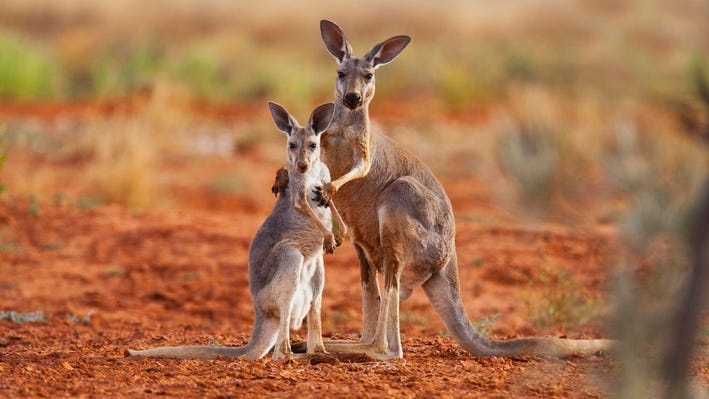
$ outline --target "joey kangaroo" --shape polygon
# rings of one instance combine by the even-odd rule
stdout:
[[[335,106],[331,103],[323,104],[313,111],[305,129],[280,105],[269,101],[269,108],[274,121],[278,128],[288,135],[288,175],[290,186],[287,191],[282,191],[272,211],[256,234],[249,248],[249,284],[254,308],[255,320],[250,342],[242,347],[225,347],[191,346],[167,347],[128,352],[132,355],[178,358],[213,358],[217,356],[241,356],[254,359],[262,358],[274,347],[273,359],[303,356],[292,354],[289,338],[290,327],[298,329],[307,315],[307,353],[325,352],[322,339],[320,314],[322,293],[324,282],[323,250],[331,254],[340,243],[346,228],[334,206],[330,207],[338,225],[334,236],[331,232],[332,221],[329,210],[317,206],[312,192],[315,186],[324,184],[330,180],[328,169],[320,160],[320,134],[326,130],[332,119]]]
[[[399,326],[399,302],[408,298],[414,288],[422,286],[429,300],[457,342],[472,354],[483,356],[528,355],[564,356],[574,354],[589,354],[609,349],[612,340],[575,340],[546,337],[538,337],[504,340],[493,340],[481,335],[469,321],[461,301],[455,241],[455,224],[450,201],[439,182],[428,167],[390,138],[371,130],[368,114],[369,104],[375,93],[375,70],[382,65],[390,63],[410,42],[409,36],[395,36],[376,45],[360,58],[355,56],[341,29],[334,23],[324,20],[320,24],[322,38],[328,51],[337,61],[338,66],[335,90],[335,117],[321,140],[321,157],[327,165],[334,180],[322,186],[319,195],[324,203],[334,202],[348,226],[360,263],[363,303],[363,333],[359,342],[325,341],[327,351],[358,351],[379,359],[402,358]],[[273,190],[276,194],[288,185],[280,172]],[[376,271],[384,276],[384,291],[381,297]]]

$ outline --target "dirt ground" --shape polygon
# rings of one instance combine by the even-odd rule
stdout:
[[[253,319],[247,276],[248,243],[271,208],[270,174],[259,178],[262,192],[211,199],[208,191],[189,193],[192,205],[171,211],[135,211],[111,204],[83,209],[60,199],[37,201],[9,194],[0,203],[0,310],[23,312],[43,311],[43,320],[22,323],[0,320],[0,397],[102,397],[127,398],[160,396],[186,398],[336,397],[487,398],[529,397],[540,398],[608,398],[619,367],[608,355],[554,359],[533,357],[481,358],[470,356],[450,337],[420,289],[401,308],[404,359],[385,362],[307,364],[295,361],[221,359],[210,361],[150,359],[123,356],[127,349],[186,344],[243,345],[248,341]],[[604,337],[602,315],[609,305],[604,291],[612,270],[610,254],[615,241],[612,227],[595,225],[582,228],[525,224],[496,206],[490,186],[468,178],[443,180],[457,214],[469,215],[472,208],[477,216],[457,218],[457,241],[463,302],[471,321],[500,314],[489,335],[499,339],[536,335],[584,338]],[[361,327],[359,268],[352,244],[346,243],[326,259],[326,281],[322,309],[324,337],[340,339],[355,338]],[[533,323],[534,310],[555,286],[541,275],[547,266],[568,272],[569,287],[597,300],[599,315],[575,324],[556,323],[543,326]],[[705,387],[709,385],[709,359],[705,353],[693,371]],[[35,159],[12,161],[29,169]],[[294,340],[305,339],[304,329],[294,333]]]

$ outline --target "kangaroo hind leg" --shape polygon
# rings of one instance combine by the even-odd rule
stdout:
[[[273,354],[273,359],[282,359],[288,357],[292,354],[289,335],[291,314],[300,279],[300,274],[303,266],[304,258],[300,252],[292,248],[287,248],[278,258],[279,265],[278,270],[270,284],[270,292],[275,300],[273,306],[278,308],[279,320],[278,334]]]

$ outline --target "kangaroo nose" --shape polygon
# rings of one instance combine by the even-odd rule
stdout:
[[[349,108],[353,109],[360,105],[361,97],[358,93],[352,92],[345,94],[344,98],[345,106],[346,104]]]
[[[307,163],[306,163],[302,161],[298,161],[297,164],[297,168],[300,173],[304,173],[307,169],[308,167]]]

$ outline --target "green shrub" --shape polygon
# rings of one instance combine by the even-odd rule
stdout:
[[[0,96],[23,100],[53,97],[60,93],[62,77],[61,66],[57,59],[48,51],[41,46],[28,40],[6,32],[0,32]]]

